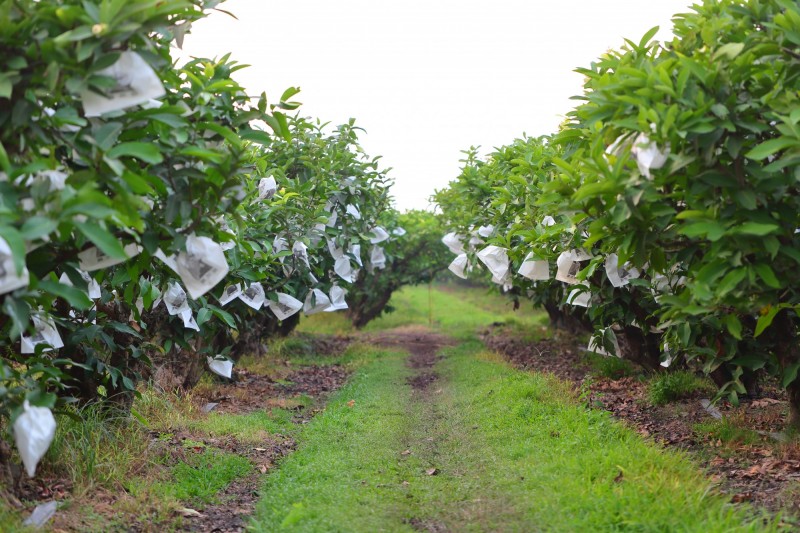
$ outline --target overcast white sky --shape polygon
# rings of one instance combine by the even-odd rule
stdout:
[[[480,144],[483,154],[526,133],[530,135],[551,134],[574,104],[568,97],[581,93],[582,77],[572,69],[588,65],[608,48],[620,48],[625,37],[637,42],[650,27],[660,25],[662,38],[669,35],[672,14],[688,11],[691,0],[411,0],[392,2],[371,0],[229,0],[220,6],[238,16],[237,21],[219,12],[196,24],[184,44],[184,52],[196,56],[217,57],[231,51],[234,59],[252,66],[236,73],[235,78],[255,96],[264,91],[275,101],[287,86],[300,86],[301,114],[340,124],[352,117],[368,132],[360,138],[369,155],[382,155],[385,167],[393,167],[394,195],[399,209],[427,208],[429,196],[458,175],[461,150]]]

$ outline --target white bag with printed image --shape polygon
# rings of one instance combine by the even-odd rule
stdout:
[[[193,299],[197,299],[213,288],[227,275],[229,269],[224,252],[219,244],[207,237],[198,237],[190,234],[186,241],[186,251],[180,252],[176,258],[177,272],[184,284],[189,294]]]
[[[557,259],[557,271],[555,279],[568,284],[578,284],[579,280],[575,277],[581,269],[581,267],[576,250],[570,250],[561,253]]]
[[[253,282],[237,297],[247,305],[256,310],[259,310],[263,305],[266,299],[266,296],[262,285],[259,283]]]
[[[339,310],[344,310],[348,308],[345,298],[347,291],[344,289],[334,284],[330,291],[330,295],[331,305],[324,311],[331,312]]]
[[[22,271],[18,273],[15,267],[11,250],[9,245],[6,240],[0,237],[0,294],[4,294],[23,287],[27,286],[29,282],[29,270],[23,265]]]
[[[308,293],[303,306],[303,310],[306,315],[311,315],[325,311],[331,306],[331,302],[328,296],[320,289],[314,289]]]
[[[13,431],[16,446],[29,477],[34,477],[38,463],[47,451],[55,435],[56,429],[56,422],[50,408],[30,406],[27,399],[23,404],[23,412],[18,416],[13,425]]]
[[[621,266],[618,265],[618,255],[613,253],[607,256],[604,264],[607,276],[612,285],[616,288],[619,288],[629,284],[630,280],[638,278],[640,274],[638,270],[627,263]]]
[[[240,296],[242,293],[242,288],[240,283],[233,285],[229,285],[224,288],[222,295],[218,299],[221,305],[224,306]]]
[[[270,301],[269,304],[269,308],[279,320],[284,320],[299,312],[303,305],[300,301],[288,294],[282,293],[278,293],[278,302]]]
[[[171,282],[163,296],[163,301],[170,315],[178,315],[190,309],[187,295],[183,288],[177,282]]]
[[[78,254],[79,264],[79,269],[90,272],[111,267],[124,262],[127,260],[136,256],[142,251],[142,247],[134,243],[125,246],[124,251],[128,258],[124,259],[113,258],[107,255],[98,248],[94,247],[89,248]]]
[[[257,198],[258,201],[262,201],[269,200],[273,198],[277,191],[277,185],[276,181],[274,177],[270,176],[271,177],[262,178],[259,182],[258,186],[258,190],[259,194]]]
[[[50,345],[42,351],[46,352],[61,348],[65,345],[56,327],[54,320],[50,317],[46,317],[43,315],[32,315],[31,317],[34,327],[34,333],[29,337],[24,334],[21,335],[21,339],[20,354],[34,354],[38,345]]]
[[[307,247],[304,243],[300,241],[296,241],[292,248],[293,254],[295,261],[304,264],[306,268],[310,268]]]
[[[126,51],[121,53],[117,62],[106,68],[101,70],[96,74],[111,77],[116,81],[116,85],[104,96],[88,89],[81,92],[85,117],[96,117],[108,112],[121,110],[129,107],[146,103],[151,99],[161,98],[166,92],[161,81],[153,69],[137,52]]]

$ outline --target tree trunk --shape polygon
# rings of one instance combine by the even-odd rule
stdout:
[[[366,302],[353,305],[350,309],[348,315],[354,327],[358,329],[362,328],[372,320],[378,317],[383,311],[391,297],[393,290],[387,288],[376,298],[373,294]]]
[[[623,359],[631,361],[648,370],[652,371],[656,371],[662,368],[660,365],[660,357],[661,353],[659,340],[659,336],[650,333],[646,333],[638,327],[632,326],[624,326],[626,327],[613,329],[620,347],[620,352],[619,356]]]
[[[798,341],[795,322],[790,315],[790,311],[783,309],[776,316],[770,329],[774,328],[772,336],[777,336],[777,358],[783,371],[800,362],[800,350],[797,345]],[[800,430],[800,376],[797,376],[786,388],[790,406],[790,412],[789,425],[795,429]]]
[[[559,305],[549,302],[544,304],[544,307],[549,316],[551,325],[557,329],[566,331],[573,334],[579,334],[593,331],[590,323],[584,319],[585,317],[576,313],[567,313],[563,311]]]

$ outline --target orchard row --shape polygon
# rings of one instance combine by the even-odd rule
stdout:
[[[413,251],[421,236],[405,234],[400,218],[433,240],[431,217],[417,212],[401,216],[392,209],[387,173],[361,150],[353,121],[335,128],[294,114],[296,89],[289,89],[276,101],[249,96],[232,76],[242,67],[229,58],[194,59],[178,67],[171,55],[192,25],[219,2],[211,0],[132,0],[124,2],[23,0],[3,5],[0,26],[0,52],[5,66],[0,75],[0,427],[14,439],[30,476],[50,443],[56,424],[52,411],[72,402],[99,401],[128,409],[141,379],[155,378],[162,387],[188,389],[206,370],[230,378],[233,364],[241,353],[258,351],[269,336],[289,333],[301,315],[348,309],[348,290],[354,287],[355,315],[380,313],[371,296],[371,279]]]
[[[740,394],[753,393],[759,372],[773,375],[789,394],[793,425],[800,425],[800,346],[798,342],[800,291],[800,92],[800,6],[791,0],[704,0],[690,13],[675,16],[672,40],[663,44],[652,40],[655,30],[577,71],[585,76],[585,91],[559,131],[551,136],[518,139],[482,160],[470,149],[460,176],[435,196],[450,231],[444,241],[457,256],[450,269],[461,276],[483,264],[491,271],[493,281],[515,297],[544,306],[557,324],[593,330],[589,350],[634,360],[647,368],[687,365],[707,371],[734,402]]]

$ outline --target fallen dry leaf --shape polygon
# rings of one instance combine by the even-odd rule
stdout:
[[[177,509],[178,513],[185,517],[202,517],[202,514],[196,510],[191,508],[183,507],[185,508],[181,508]]]
[[[351,408],[354,407],[355,403],[355,401],[354,399],[347,402],[347,406]]]

